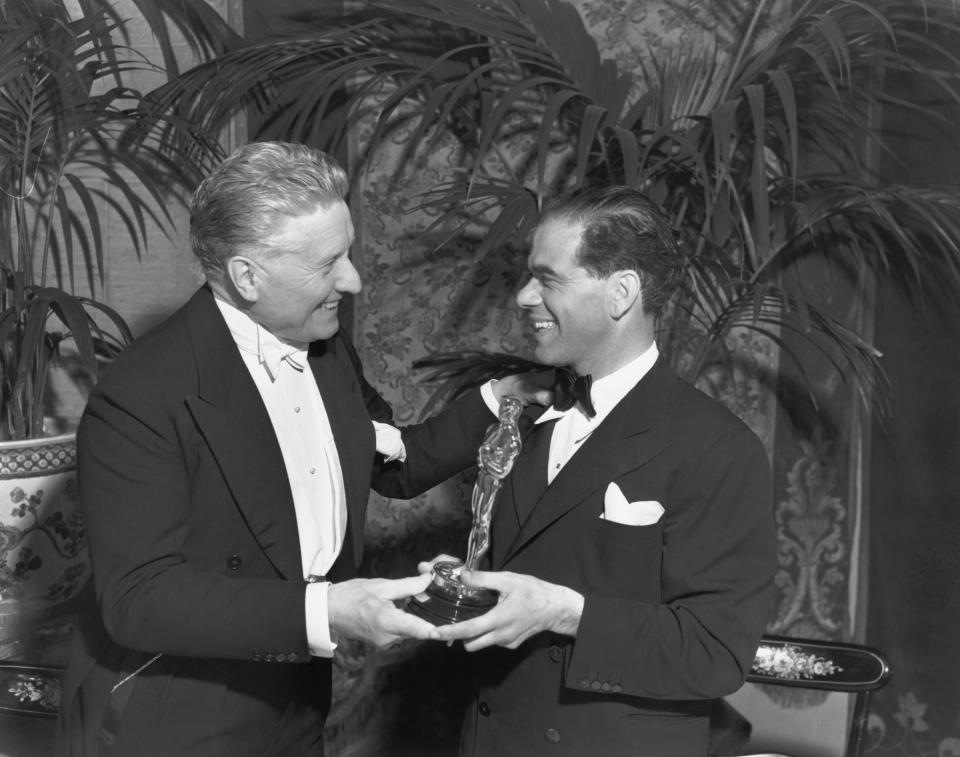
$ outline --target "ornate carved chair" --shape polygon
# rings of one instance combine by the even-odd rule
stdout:
[[[863,645],[823,640],[764,635],[747,681],[760,684],[824,690],[850,693],[854,698],[853,712],[849,726],[845,757],[861,757],[864,751],[870,694],[888,683],[891,673],[888,661],[880,651]],[[750,757],[787,757],[787,755],[767,755],[750,755]]]

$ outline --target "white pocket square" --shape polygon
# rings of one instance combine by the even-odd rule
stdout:
[[[611,482],[606,489],[604,501],[604,511],[600,518],[620,524],[634,526],[642,526],[656,524],[664,512],[663,506],[657,500],[628,502],[622,491],[616,483]]]

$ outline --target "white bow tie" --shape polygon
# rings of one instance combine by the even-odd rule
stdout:
[[[266,369],[272,381],[276,381],[279,374],[281,363],[285,362],[293,368],[302,372],[305,366],[306,350],[283,343],[275,339],[261,339],[259,346],[259,361]]]

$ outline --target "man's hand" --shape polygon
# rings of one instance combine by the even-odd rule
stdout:
[[[393,602],[421,592],[430,584],[430,575],[425,574],[412,577],[393,580],[387,579],[355,579],[330,585],[328,591],[328,605],[329,623],[332,634],[359,640],[381,647],[409,638],[428,639],[434,629],[433,625],[398,608]]]
[[[518,398],[524,406],[532,404],[548,406],[553,402],[553,393],[554,371],[551,369],[507,376],[492,382],[491,389],[499,404],[504,396],[512,395]]]
[[[464,640],[464,648],[471,652],[495,645],[514,649],[535,634],[545,631],[576,637],[584,604],[584,597],[574,590],[530,576],[508,572],[463,571],[460,576],[467,585],[495,590],[500,596],[498,604],[486,613],[472,619],[434,629],[430,638],[443,641]]]

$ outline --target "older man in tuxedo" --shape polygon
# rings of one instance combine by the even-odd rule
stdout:
[[[722,406],[679,378],[659,355],[655,340],[655,317],[677,287],[682,271],[681,257],[667,218],[647,197],[631,188],[581,190],[548,206],[536,231],[528,261],[530,279],[517,296],[534,332],[539,361],[576,372],[581,393],[539,415],[496,505],[491,530],[490,571],[464,572],[465,582],[500,592],[499,604],[481,617],[437,629],[434,639],[463,641],[472,658],[475,697],[466,718],[460,754],[481,757],[568,755],[693,757],[706,754],[710,700],[737,690],[744,679],[773,606],[770,591],[776,563],[769,464],[762,444],[744,424]]]
[[[364,379],[354,346],[339,328],[338,316],[344,297],[360,290],[361,281],[349,255],[355,231],[344,199],[348,184],[342,168],[320,151],[285,143],[254,143],[237,150],[199,186],[192,201],[190,234],[207,282],[182,308],[122,353],[92,393],[79,429],[79,483],[93,566],[93,585],[81,613],[64,682],[58,754],[190,757],[323,754],[322,732],[331,697],[331,658],[339,638],[360,639],[375,645],[428,636],[432,626],[396,608],[395,602],[423,588],[424,579],[355,579],[363,545],[363,521],[370,485],[389,497],[412,497],[473,463],[483,431],[494,419],[478,392],[427,423],[399,430],[391,426],[391,409]]]

